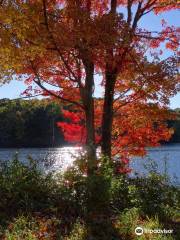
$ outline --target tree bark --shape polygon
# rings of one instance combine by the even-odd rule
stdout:
[[[94,100],[93,96],[94,86],[94,64],[90,61],[84,61],[85,68],[86,74],[85,86],[84,99],[85,110],[86,124],[87,138],[86,142],[86,146],[88,165],[88,175],[89,175],[93,174],[97,166],[96,155],[95,136],[94,116]]]
[[[104,103],[103,107],[102,126],[102,141],[101,146],[103,155],[107,156],[107,157],[111,158],[111,145],[113,116],[113,109],[114,91],[117,74],[116,68],[112,67],[114,60],[114,58],[113,49],[107,51],[107,57],[105,77],[105,88]],[[117,5],[117,0],[111,0],[111,5],[110,14],[112,14],[115,18]]]
[[[112,132],[113,114],[113,107],[114,95],[114,91],[116,79],[116,70],[112,71],[107,68],[106,71],[106,76],[105,92],[103,109],[102,126],[102,142],[101,146],[103,155],[108,157],[111,158],[111,144]]]

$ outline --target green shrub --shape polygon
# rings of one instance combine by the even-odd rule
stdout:
[[[49,207],[51,203],[56,190],[57,190],[56,184],[51,175],[44,175],[39,171],[35,161],[29,158],[29,164],[27,165],[20,163],[16,157],[14,160],[0,169],[0,200],[1,198],[0,207],[1,213],[8,210],[9,214],[13,214],[19,211],[26,212],[35,211],[39,211],[43,208]]]
[[[145,229],[150,230],[158,229],[163,230],[164,226],[160,223],[157,217],[153,218],[145,217],[147,218],[142,218],[140,214],[140,211],[136,208],[131,208],[133,209],[128,209],[123,212],[119,217],[115,224],[121,236],[121,240],[154,240],[171,240],[175,239],[171,234],[155,233],[146,232]],[[135,230],[137,227],[141,227],[144,231],[142,235],[138,236],[137,234],[136,236]]]
[[[67,188],[67,187],[62,180],[62,176],[56,177],[56,179],[52,173],[45,174],[40,171],[35,161],[30,158],[27,164],[22,163],[16,158],[10,162],[6,164],[1,166],[0,171],[0,224],[6,224],[6,221],[10,218],[18,216],[20,214],[27,215],[36,212],[40,212],[46,214],[57,214],[61,216],[67,216],[67,212],[69,214],[68,219],[71,215],[75,215],[75,210],[78,215],[78,210],[76,206],[77,198],[76,200],[72,189]],[[74,218],[77,216],[73,216]]]
[[[9,225],[8,228],[5,233],[3,238],[6,240],[23,240],[21,239],[28,240],[37,240],[37,239],[34,233],[33,234],[33,229],[36,229],[36,223],[34,222],[30,222],[29,219],[23,216],[20,217],[14,220],[14,222]]]
[[[74,225],[72,230],[69,236],[64,238],[64,240],[87,240],[87,229],[85,225],[77,221]]]
[[[143,235],[139,236],[135,235],[134,239],[137,240],[147,240],[151,239],[158,240],[172,240],[174,239],[172,235],[171,234],[167,235],[162,233],[144,233]],[[160,223],[157,217],[153,218],[148,218],[148,216],[144,222],[143,221],[142,228],[147,229],[153,230],[158,229],[163,230],[164,228],[165,227],[161,224]]]
[[[42,216],[30,217],[26,217],[22,215],[16,218],[9,224],[7,229],[4,234],[3,237],[4,240],[36,240],[41,239],[45,240],[62,239],[59,231],[59,227],[60,221],[54,217],[48,218],[46,218]]]
[[[116,223],[121,234],[123,236],[127,237],[127,240],[129,236],[130,238],[134,232],[135,228],[138,226],[138,222],[140,218],[139,210],[137,208],[133,208],[131,209],[127,209],[123,211],[120,215],[118,220],[117,223]]]
[[[159,174],[155,171],[150,171],[147,176],[141,177],[131,178],[123,174],[117,176],[114,163],[109,161],[105,158],[99,159],[99,167],[94,175],[88,176],[84,173],[84,166],[80,159],[79,164],[68,169],[64,174],[60,173],[51,173],[45,174],[40,171],[36,162],[29,158],[29,162],[26,165],[18,161],[17,156],[14,160],[7,164],[2,165],[0,169],[0,234],[4,235],[4,229],[6,229],[6,239],[21,240],[21,236],[28,239],[39,236],[46,227],[48,234],[50,226],[50,233],[57,235],[58,230],[52,219],[52,215],[57,219],[61,219],[61,223],[58,226],[61,233],[57,239],[66,240],[80,239],[95,240],[101,240],[138,239],[134,232],[136,226],[151,227],[172,225],[175,229],[179,219],[180,193],[179,188],[171,184],[167,177]],[[168,239],[172,239],[172,236],[166,236],[154,235],[152,239]],[[140,239],[151,239],[149,235],[142,235]],[[37,213],[45,219],[37,218]],[[174,239],[178,239],[178,232]],[[8,228],[10,222],[12,227]]]
[[[179,211],[180,201],[180,191],[179,187],[171,185],[164,177],[156,173],[151,173],[146,177],[137,178],[132,180],[131,179],[131,184],[129,186],[130,192],[134,198],[134,204],[139,208],[141,208],[145,215],[152,216],[158,215],[159,218],[164,220],[172,217],[175,213]]]

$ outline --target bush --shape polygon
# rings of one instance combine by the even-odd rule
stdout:
[[[51,217],[52,218],[38,217],[26,217],[22,215],[14,219],[9,225],[3,237],[4,240],[31,240],[46,239],[48,240],[59,239],[61,238],[61,234],[58,230],[59,223],[60,223],[58,219]]]
[[[8,220],[23,214],[27,216],[37,212],[47,215],[51,214],[55,214],[63,217],[64,221],[73,223],[73,218],[76,218],[76,213],[78,216],[78,211],[76,205],[77,200],[75,197],[72,189],[70,189],[65,185],[61,175],[57,179],[57,175],[56,178],[53,173],[43,174],[38,168],[38,166],[34,160],[30,158],[27,164],[22,163],[18,160],[16,156],[12,161],[1,165],[0,172],[0,225],[4,225]]]
[[[60,173],[51,173],[45,174],[40,171],[35,161],[30,158],[26,165],[18,161],[16,156],[14,160],[6,164],[2,164],[0,170],[0,233],[6,240],[27,239],[45,239],[45,235],[52,237],[46,239],[74,240],[112,240],[127,239],[131,240],[140,239],[162,239],[178,239],[178,231],[176,231],[174,237],[157,235],[153,236],[145,235],[138,239],[134,232],[136,226],[142,226],[147,228],[156,227],[162,228],[165,226],[176,230],[179,219],[180,191],[178,187],[171,184],[167,177],[159,174],[155,171],[150,171],[147,176],[141,177],[131,178],[124,174],[117,175],[114,170],[115,166],[106,159],[101,159],[99,163],[99,167],[95,174],[87,177],[84,173],[84,167],[80,168],[76,165],[68,169],[64,174]],[[44,238],[39,237],[43,231],[44,228]]]
[[[171,210],[175,210],[178,211],[178,207],[180,203],[180,192],[179,188],[168,184],[163,177],[154,173],[145,178],[138,178],[133,181],[135,187],[134,196],[140,201],[136,201],[136,206],[140,207],[145,214],[149,216],[153,216],[158,215],[160,219],[168,218],[173,216],[172,215]]]
[[[129,240],[152,240],[150,239],[159,240],[172,240],[174,239],[171,234],[167,235],[162,233],[152,233],[148,232],[146,233],[145,229],[150,230],[156,230],[154,229],[162,230],[165,228],[164,227],[159,221],[157,217],[153,218],[145,217],[147,218],[142,218],[140,214],[140,211],[136,208],[131,208],[133,209],[129,209],[125,210],[122,214],[120,214],[119,218],[116,222],[116,227],[120,233],[121,235],[121,239],[124,240],[128,239]],[[144,231],[142,235],[138,236],[137,234],[136,236],[135,230],[137,227],[141,227]]]
[[[74,225],[72,230],[69,236],[67,238],[66,236],[64,240],[86,240],[87,238],[87,230],[86,226],[78,221],[74,224]]]
[[[131,237],[134,232],[135,228],[138,226],[138,222],[140,218],[139,211],[137,208],[131,208],[133,209],[128,209],[123,211],[121,215],[120,213],[119,220],[117,223],[118,224],[118,228],[123,236],[123,235],[127,237]]]
[[[178,213],[180,209],[180,188],[172,184],[167,175],[162,175],[157,172],[153,165],[153,169],[149,167],[149,171],[146,176],[136,176],[135,178],[131,178],[126,175],[113,175],[111,179],[111,205],[115,212],[122,211],[127,208],[129,209],[135,207],[141,210],[141,212],[144,216],[148,215],[150,217],[154,217],[157,215],[159,219],[163,221],[174,218],[178,218]]]
[[[50,205],[52,205],[53,196],[56,194],[57,186],[56,182],[52,178],[51,174],[47,175],[43,175],[38,169],[36,162],[29,158],[29,163],[27,166],[20,162],[16,157],[13,161],[1,167],[0,172],[0,200],[1,198],[0,207],[0,213],[8,211],[10,215],[20,212],[40,211],[43,209],[49,208]]]

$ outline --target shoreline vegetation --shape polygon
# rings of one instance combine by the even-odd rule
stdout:
[[[57,126],[57,122],[65,121],[62,113],[61,112],[62,106],[55,102],[50,102],[46,99],[40,100],[36,99],[30,100],[17,100],[1,99],[0,102],[0,148],[26,148],[33,147],[37,148],[52,147],[61,147],[70,145],[64,140],[64,137],[61,131]],[[174,128],[174,133],[169,142],[161,144],[180,143],[180,109],[172,110],[177,113],[177,119],[167,122],[168,126]]]
[[[85,159],[78,159],[75,165],[69,168],[64,173],[52,172],[45,174],[38,169],[37,162],[29,157],[28,160],[28,165],[21,163],[16,155],[13,160],[0,165],[0,239],[5,240],[55,240],[85,240],[89,239],[96,240],[146,240],[150,239],[165,240],[178,240],[180,236],[180,230],[179,226],[180,222],[179,208],[180,204],[180,190],[179,186],[173,186],[167,175],[160,175],[153,166],[155,164],[148,164],[148,173],[146,177],[136,176],[136,178],[131,178],[124,174],[117,174],[117,167],[115,162],[109,162],[106,158],[101,158],[99,166],[95,175],[90,177],[85,175],[83,165]],[[136,227],[141,227],[145,232],[140,236],[135,234]],[[172,233],[164,234],[165,230]],[[158,231],[162,232],[159,234],[155,233]]]

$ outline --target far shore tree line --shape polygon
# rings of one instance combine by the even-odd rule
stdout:
[[[64,136],[61,130],[57,125],[58,122],[65,123],[67,124],[67,121],[62,113],[63,106],[56,102],[48,101],[47,99],[41,100],[36,99],[30,100],[18,100],[0,99],[0,148],[7,147],[11,148],[12,147],[16,148],[27,147],[57,147],[68,146],[70,143],[64,139]],[[180,108],[175,110],[169,110],[177,113],[177,119],[169,121],[167,123],[169,127],[174,129],[174,133],[171,138],[168,142],[163,142],[162,144],[180,143]],[[64,106],[65,110],[69,107]]]

